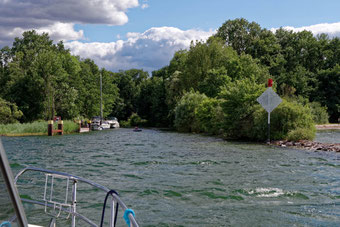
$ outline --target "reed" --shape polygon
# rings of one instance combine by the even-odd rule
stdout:
[[[0,135],[11,136],[18,136],[39,135],[47,135],[47,121],[34,121],[36,122],[28,123],[24,123],[4,124],[0,124]],[[73,133],[77,132],[78,128],[78,124],[74,122],[69,120],[65,120],[64,122],[63,120],[64,126],[64,133],[66,134]],[[54,127],[57,127],[57,124],[55,122]]]

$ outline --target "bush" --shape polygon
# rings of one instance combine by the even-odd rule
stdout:
[[[316,130],[314,125],[313,116],[310,109],[307,105],[305,106],[296,102],[289,102],[284,99],[283,98],[283,102],[271,113],[271,139],[277,140],[286,139],[289,133],[295,130],[299,129],[299,131],[303,130],[310,131],[314,136]],[[266,139],[267,135],[268,114],[259,104],[257,108],[252,115],[252,125],[249,129],[249,138],[262,141]],[[294,135],[299,136],[298,132],[294,132]],[[309,136],[311,139],[313,136]],[[303,139],[302,137],[297,139]]]
[[[315,130],[308,129],[304,128],[300,128],[293,130],[289,132],[287,136],[287,140],[291,141],[306,140],[313,140],[315,137]]]
[[[195,111],[195,118],[197,119],[198,123],[199,131],[204,132],[215,135],[220,134],[221,132],[223,120],[223,114],[222,109],[220,106],[220,100],[209,98],[203,100],[201,104],[199,104]]]
[[[13,103],[11,103],[1,98],[0,99],[0,124],[4,124],[17,123],[19,119],[23,116],[23,113],[19,110],[18,109],[17,105]]]
[[[177,104],[175,108],[175,118],[174,125],[177,130],[181,132],[198,132],[200,128],[199,123],[195,116],[195,112],[196,110],[199,106],[207,97],[206,95],[195,92],[192,91],[185,94],[183,96]]]
[[[312,108],[311,109],[313,115],[313,119],[316,124],[325,124],[329,123],[328,118],[329,120],[329,116],[327,111],[327,107],[322,106],[319,102],[312,102],[308,105]]]
[[[238,80],[230,83],[225,87],[222,90],[219,96],[222,100],[221,105],[224,115],[223,129],[226,133],[227,137],[232,138],[239,139],[244,138],[248,138],[249,130],[251,130],[251,120],[252,114],[254,110],[258,104],[256,100],[265,90],[264,84],[257,84],[255,78],[245,78],[247,79]]]
[[[142,126],[146,126],[147,124],[147,120],[141,118],[138,114],[134,113],[129,117],[130,118],[126,121],[121,121],[120,124],[121,127]]]
[[[78,132],[79,128],[79,124],[73,121],[68,120],[64,120],[66,121],[63,121],[63,127],[64,133],[68,134],[69,133],[73,133]]]
[[[29,123],[19,124],[21,123],[7,124],[0,124],[0,134],[3,135],[33,135],[40,134],[42,135],[47,134],[47,121],[34,121],[36,122]],[[65,134],[77,132],[79,128],[79,125],[73,121],[65,120],[67,121],[63,121],[64,125],[63,126],[64,132]],[[57,128],[57,124],[55,122],[54,124],[54,128]]]

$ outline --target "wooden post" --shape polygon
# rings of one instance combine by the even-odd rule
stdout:
[[[63,122],[61,119],[58,123],[58,135],[63,135]]]
[[[48,123],[48,136],[53,136],[53,120],[49,120]]]
[[[79,134],[81,131],[81,126],[82,128],[81,121],[82,120],[78,120],[79,130]]]

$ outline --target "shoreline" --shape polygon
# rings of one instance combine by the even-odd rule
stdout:
[[[315,125],[316,129],[319,130],[340,130],[340,124],[323,124],[319,125]]]
[[[324,143],[312,141],[304,140],[297,141],[295,142],[283,140],[278,140],[280,141],[273,141],[271,144],[281,147],[285,147],[292,148],[308,150],[316,152],[319,151],[338,152],[340,152],[340,143]]]

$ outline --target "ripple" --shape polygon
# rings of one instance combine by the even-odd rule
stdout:
[[[212,192],[204,191],[206,192],[202,192],[199,194],[206,196],[211,199],[217,199],[230,200],[228,199],[235,200],[244,200],[242,196],[232,195],[218,195]]]
[[[175,191],[169,190],[165,190],[164,193],[165,196],[172,197],[180,197],[183,195],[180,193]]]
[[[53,138],[45,137],[1,138],[14,173],[23,167],[28,165],[67,172],[94,181],[106,187],[115,189],[127,206],[135,211],[137,219],[141,226],[156,226],[161,222],[165,226],[174,226],[178,225],[203,227],[208,226],[251,226],[255,223],[259,226],[338,226],[340,217],[339,168],[340,154],[334,153],[327,154],[272,147],[258,144],[229,142],[211,137],[181,133],[146,130],[142,134],[132,133],[130,129],[120,129],[95,133],[68,135]],[[79,181],[77,199],[84,207],[79,205],[81,213],[94,220],[100,216],[105,195],[103,191],[84,187]],[[43,192],[45,176],[41,175],[42,181],[32,181],[30,175],[19,180],[19,193],[41,199]],[[317,210],[312,215],[304,217],[299,216],[309,212],[308,206]],[[37,208],[24,206],[29,213]],[[41,212],[35,212],[34,216],[39,220]],[[319,206],[314,204],[325,204]]]
[[[123,176],[130,178],[139,179],[143,179],[143,178],[133,174],[123,174]]]

